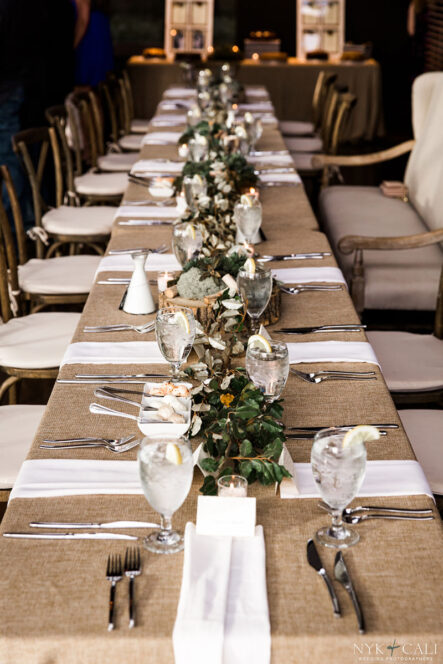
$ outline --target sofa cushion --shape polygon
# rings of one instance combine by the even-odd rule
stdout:
[[[443,496],[443,441],[442,437],[443,425],[443,411],[439,410],[427,410],[415,409],[413,410],[400,410],[399,415],[407,435],[410,441],[417,459],[422,467],[433,493]]]
[[[338,261],[347,278],[350,279],[354,255],[344,255],[338,249],[338,242],[347,235],[359,235],[371,237],[401,236],[422,233],[427,230],[422,220],[411,205],[401,200],[385,197],[377,187],[344,186],[336,186],[325,189],[320,196],[320,214]],[[365,309],[388,309],[431,310],[435,308],[441,268],[443,263],[443,252],[437,244],[429,247],[407,250],[364,251],[365,277]]]
[[[42,405],[10,405],[0,407],[0,490],[12,489],[20,468],[29,451],[46,407]]]
[[[313,122],[303,121],[280,121],[279,126],[280,132],[285,136],[308,136],[313,134],[315,130]]]
[[[429,72],[418,77],[413,83],[413,126],[416,143],[409,159],[405,175],[405,182],[409,189],[409,197],[414,207],[423,219],[428,230],[434,230],[443,227],[443,218],[442,214],[443,204],[443,132],[442,128],[443,106],[443,72]]]

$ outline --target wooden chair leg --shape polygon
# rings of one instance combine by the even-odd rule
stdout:
[[[16,404],[17,396],[16,384],[20,379],[16,376],[10,376],[4,381],[0,387],[0,402],[5,394],[9,391],[9,403],[12,405]]]

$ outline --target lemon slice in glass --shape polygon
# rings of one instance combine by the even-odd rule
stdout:
[[[380,434],[379,430],[375,427],[370,425],[360,425],[353,428],[346,433],[343,440],[342,447],[344,448],[356,444],[369,442],[377,440],[380,438]]]
[[[179,311],[175,313],[174,319],[173,319],[175,324],[179,325],[183,330],[185,332],[190,335],[190,326],[189,321],[186,315],[183,311]]]
[[[183,462],[182,456],[179,448],[177,444],[173,443],[167,443],[165,453],[165,458],[171,463],[177,465],[181,465]]]
[[[254,259],[250,257],[245,262],[243,268],[243,270],[249,273],[254,274],[256,271],[256,264]]]
[[[248,340],[248,347],[258,348],[262,351],[267,352],[272,352],[271,346],[268,340],[263,336],[259,334],[255,334],[250,336]]]
[[[240,203],[246,206],[252,207],[253,205],[253,198],[254,197],[243,194],[240,198]]]
[[[187,225],[185,229],[185,234],[189,237],[193,239],[195,239],[196,238],[196,234],[194,225],[192,224],[187,224]]]

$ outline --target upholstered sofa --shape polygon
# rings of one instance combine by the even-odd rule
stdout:
[[[341,266],[350,284],[353,298],[358,310],[379,309],[434,310],[443,258],[443,72],[425,73],[414,81],[412,93],[414,140],[375,154],[347,157],[319,155],[313,159],[314,165],[324,168],[324,182],[328,173],[335,166],[363,165],[387,160],[411,151],[403,181],[409,189],[407,201],[384,196],[378,187],[348,186],[332,186],[324,188],[320,197],[320,214],[323,225],[329,237]]]

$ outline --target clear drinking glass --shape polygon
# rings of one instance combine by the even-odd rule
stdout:
[[[145,437],[142,442],[138,453],[139,473],[144,494],[151,507],[161,515],[161,529],[153,531],[144,541],[144,545],[149,551],[166,554],[175,553],[183,549],[184,543],[182,534],[172,529],[171,516],[178,510],[185,500],[191,487],[193,475],[193,462],[192,451],[189,439],[184,437],[173,439],[158,436],[156,437]]]
[[[171,364],[172,377],[173,381],[178,379],[178,372],[182,363],[186,360],[192,348],[195,335],[195,320],[192,310],[184,307],[173,306],[161,309],[157,312],[155,328],[157,342],[161,352],[165,359]]]
[[[316,534],[317,541],[326,546],[334,548],[347,548],[359,542],[359,534],[343,523],[342,512],[357,494],[364,479],[366,464],[366,449],[364,443],[358,441],[347,446],[342,445],[347,430],[333,427],[318,432],[315,437],[311,453],[311,465],[314,478],[324,501],[330,506],[332,517],[332,526],[321,528]]]
[[[261,226],[262,220],[262,206],[258,198],[257,198],[247,194],[241,197],[240,201],[235,204],[234,209],[234,220],[238,229],[242,234],[248,244],[252,244],[255,236]]]
[[[263,268],[258,268],[254,273],[242,270],[239,271],[237,279],[238,288],[251,320],[251,326],[254,333],[258,331],[258,319],[265,309],[270,299],[273,285],[273,280],[271,271]]]
[[[270,402],[274,401],[280,397],[286,384],[289,372],[289,362],[288,349],[286,344],[281,342],[270,342],[272,352],[266,352],[257,347],[252,346],[247,348],[246,359],[246,368],[249,378],[254,384],[263,394],[266,401]]]
[[[203,161],[207,159],[209,150],[209,144],[207,139],[203,136],[199,134],[195,134],[195,138],[190,139],[188,144],[189,150],[189,155],[192,161],[197,162]]]
[[[203,243],[202,234],[200,230],[191,224],[187,222],[176,224],[173,227],[172,245],[175,256],[181,265],[183,266],[190,260],[197,256],[201,251]]]
[[[185,197],[186,202],[189,208],[195,211],[196,207],[196,201],[200,195],[206,195],[207,191],[207,184],[206,179],[197,174],[193,176],[185,176],[183,179],[183,190]]]

